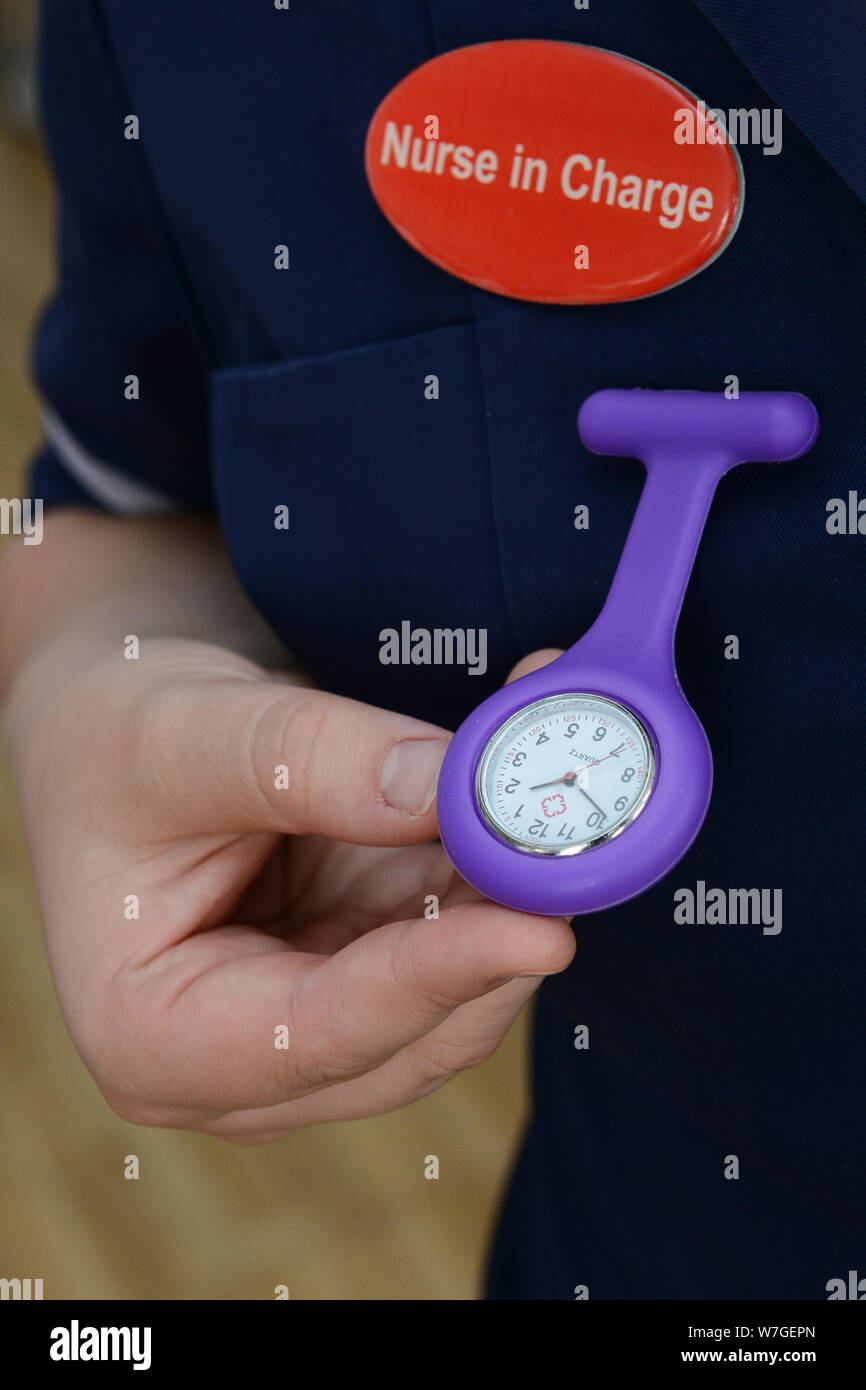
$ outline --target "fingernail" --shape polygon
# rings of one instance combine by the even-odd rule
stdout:
[[[386,756],[381,771],[381,791],[387,802],[397,809],[415,815],[423,815],[430,807],[436,794],[440,766],[448,745],[445,739],[409,739],[397,743]]]

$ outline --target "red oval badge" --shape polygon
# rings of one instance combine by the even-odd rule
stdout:
[[[441,268],[485,289],[524,300],[569,304],[612,302],[643,297],[674,286],[704,268],[726,247],[737,227],[744,198],[739,154],[693,95],[664,74],[621,55],[593,47],[548,40],[506,40],[465,47],[438,56],[408,74],[382,101],[369,126],[365,154],[367,177],[380,208],[404,238]]]

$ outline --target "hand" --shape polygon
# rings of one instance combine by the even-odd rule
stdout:
[[[521,914],[482,900],[455,875],[435,838],[435,779],[448,736],[433,726],[288,682],[217,646],[171,638],[143,643],[140,661],[79,651],[71,676],[68,652],[59,671],[44,653],[13,690],[7,723],[57,991],[71,1034],[104,1094],[119,1115],[136,1123],[197,1129],[246,1142],[263,1142],[306,1124],[373,1114],[408,1103],[491,1054],[544,975],[566,968],[575,946],[566,922]],[[424,918],[425,898],[439,897],[439,920]],[[288,787],[274,785],[280,764],[288,768]],[[288,1049],[274,1046],[286,1029]]]

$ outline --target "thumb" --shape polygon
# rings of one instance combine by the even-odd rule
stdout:
[[[246,833],[265,830],[286,834],[318,834],[335,839],[371,845],[401,845],[433,839],[437,833],[434,803],[440,765],[451,735],[436,726],[335,695],[276,682],[218,679],[177,684],[155,695],[145,716],[147,730],[135,741],[149,765],[139,775],[148,787],[146,812],[168,833]]]
[[[523,658],[514,666],[507,679],[507,684],[549,664],[563,654],[561,649],[548,648],[536,651]]]

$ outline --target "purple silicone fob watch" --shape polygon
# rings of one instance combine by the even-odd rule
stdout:
[[[438,783],[438,815],[442,843],[459,874],[488,898],[522,911],[570,916],[612,907],[648,889],[679,861],[700,830],[712,791],[712,758],[705,731],[681,690],[674,659],[675,626],[718,480],[737,463],[796,459],[812,446],[820,429],[816,409],[804,395],[790,392],[748,392],[731,399],[720,393],[611,389],[590,395],[578,413],[578,431],[585,446],[596,453],[640,458],[648,470],[645,485],[603,610],[588,631],[557,660],[494,693],[463,722],[447,751]]]

